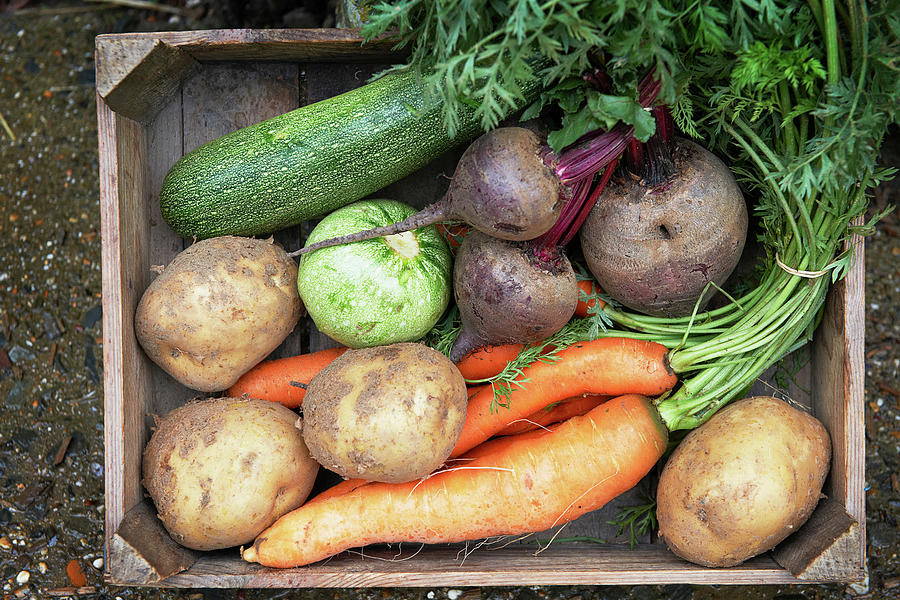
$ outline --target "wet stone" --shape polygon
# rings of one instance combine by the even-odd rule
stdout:
[[[100,379],[97,366],[97,360],[94,351],[95,344],[93,338],[89,336],[85,336],[85,353],[84,366],[87,372],[89,380],[94,383],[99,383]]]
[[[35,431],[28,429],[20,428],[14,432],[11,438],[14,445],[24,452],[28,452],[31,448],[34,442],[38,437]]]
[[[13,345],[8,351],[9,360],[14,364],[18,364],[29,361],[33,361],[35,358],[35,354],[29,350],[19,345]]]
[[[85,330],[90,330],[102,319],[102,306],[96,305],[88,310],[83,317],[81,324]]]
[[[59,338],[62,333],[56,320],[50,312],[43,311],[42,317],[45,334],[49,340],[55,340]]]

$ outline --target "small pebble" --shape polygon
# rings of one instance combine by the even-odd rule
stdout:
[[[42,561],[38,563],[38,569],[41,574],[46,574],[48,567],[46,563]]]
[[[452,600],[457,600],[462,594],[462,590],[452,589],[448,590],[447,594],[449,599]]]
[[[8,550],[12,548],[12,543],[9,539],[8,537],[4,536],[0,538],[0,547],[4,550]]]
[[[23,570],[17,574],[16,578],[16,582],[20,585],[24,585],[28,583],[30,579],[30,572]]]
[[[102,557],[98,558],[97,558],[91,563],[94,568],[99,570],[103,568],[104,562]]]

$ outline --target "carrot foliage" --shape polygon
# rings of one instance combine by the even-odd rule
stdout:
[[[844,277],[854,260],[853,236],[870,233],[880,214],[864,222],[870,191],[895,173],[878,165],[881,144],[890,125],[897,124],[900,92],[900,8],[897,1],[776,0],[698,1],[656,0],[574,0],[494,2],[490,0],[397,0],[373,4],[364,33],[370,37],[394,31],[399,45],[410,50],[410,63],[419,68],[435,100],[443,103],[444,122],[452,131],[463,108],[475,107],[485,127],[496,125],[502,112],[520,95],[517,81],[538,76],[546,85],[540,98],[523,117],[554,116],[550,145],[558,152],[593,130],[633,126],[635,139],[647,140],[656,126],[638,101],[638,81],[652,73],[661,87],[656,103],[668,106],[680,134],[698,138],[728,162],[753,206],[763,252],[754,277],[719,306],[681,318],[659,318],[628,312],[610,302],[602,309],[603,319],[587,318],[589,336],[622,335],[653,340],[670,347],[670,364],[683,383],[657,406],[670,430],[695,428],[722,406],[743,395],[763,371],[810,341],[830,285]]]

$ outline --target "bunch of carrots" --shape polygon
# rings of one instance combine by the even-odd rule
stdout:
[[[553,353],[553,360],[538,360],[523,368],[503,405],[498,405],[493,385],[482,382],[498,375],[523,349],[517,344],[484,347],[456,363],[470,387],[466,424],[445,466],[425,479],[399,485],[348,479],[310,499],[302,506],[278,520],[241,553],[244,560],[274,567],[302,566],[346,550],[374,543],[402,542],[441,543],[542,531],[597,509],[638,483],[654,466],[667,448],[668,434],[651,400],[672,389],[677,379],[666,362],[667,347],[651,341],[608,337],[572,344]],[[346,349],[336,348],[260,363],[227,391],[230,396],[248,395],[297,408],[302,406],[305,384]],[[578,308],[584,315],[589,306]]]

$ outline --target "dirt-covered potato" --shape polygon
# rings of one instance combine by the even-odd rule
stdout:
[[[294,412],[278,403],[244,398],[214,398],[189,403],[173,410],[160,420],[143,454],[143,483],[157,508],[160,519],[174,540],[189,548],[200,550],[222,549],[249,542],[279,517],[301,505],[309,495],[320,466],[310,456],[297,424],[298,418]]]
[[[732,566],[771,549],[806,521],[816,506],[830,464],[831,446],[827,431],[816,418],[778,399],[770,397],[754,397],[738,401],[722,409],[707,422],[687,435],[675,450],[663,468],[657,490],[657,514],[660,537],[675,554],[694,563],[714,567]]]
[[[309,383],[303,403],[303,435],[313,457],[325,467],[345,477],[387,482],[405,482],[426,476],[442,464],[452,450],[460,434],[465,420],[467,400],[465,381],[454,363],[437,351],[418,343],[398,343],[390,345],[348,350],[318,373]]]
[[[291,332],[302,315],[304,308],[296,288],[297,266],[284,250],[269,240],[225,236],[200,241],[181,252],[146,289],[136,310],[135,331],[138,341],[149,357],[182,384],[196,390],[208,392],[226,390],[244,373],[271,353]]]

